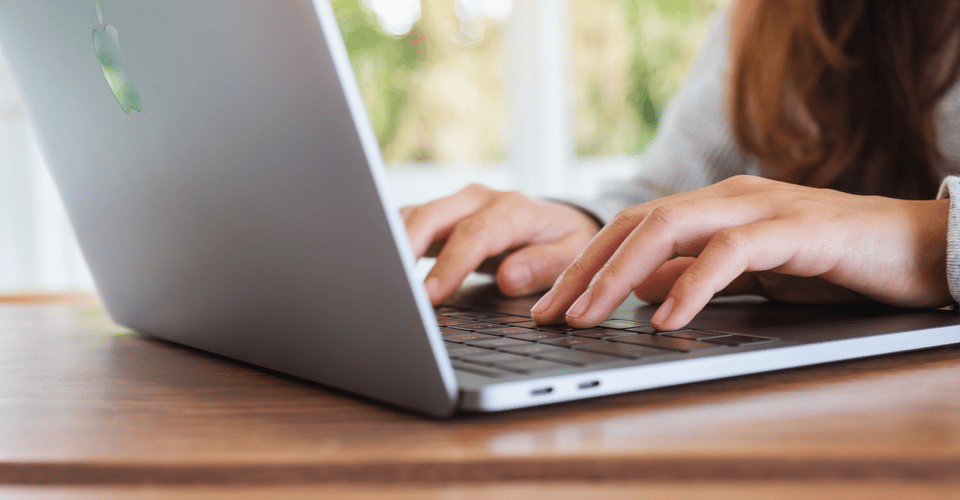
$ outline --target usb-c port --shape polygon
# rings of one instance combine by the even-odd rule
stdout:
[[[597,387],[601,384],[599,380],[593,380],[595,381],[584,382],[578,385],[578,388],[582,390],[583,389],[588,389]]]
[[[536,396],[549,394],[553,392],[553,388],[551,387],[545,387],[547,388],[542,388],[533,390],[531,391],[531,395]]]

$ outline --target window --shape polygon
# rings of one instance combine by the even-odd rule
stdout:
[[[667,102],[679,85],[705,35],[709,18],[724,0],[339,0],[335,2],[345,40],[401,203],[422,202],[450,192],[470,181],[542,195],[561,196],[572,194],[590,196],[602,179],[635,171],[637,156],[652,138]]]
[[[639,164],[635,157],[653,136],[661,112],[682,78],[704,36],[707,18],[727,0],[331,0],[392,179],[396,200],[403,204],[418,203],[452,192],[472,181],[503,189],[521,189],[533,195],[563,196],[573,192],[588,197],[603,179],[633,173]],[[0,60],[0,290],[33,289],[92,289],[92,283],[26,120],[15,86],[4,62]]]

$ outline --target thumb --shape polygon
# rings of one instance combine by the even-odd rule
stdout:
[[[554,243],[527,246],[515,251],[503,260],[497,271],[496,278],[499,289],[507,296],[515,297],[527,295],[549,289],[560,275],[573,261],[590,239],[575,235],[571,235]]]

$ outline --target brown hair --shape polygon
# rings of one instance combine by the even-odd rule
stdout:
[[[757,157],[769,176],[790,182],[863,194],[872,194],[917,199],[934,197],[945,164],[937,145],[935,122],[936,105],[960,74],[960,2],[951,0],[740,0],[734,18],[730,96],[733,129],[743,149]]]

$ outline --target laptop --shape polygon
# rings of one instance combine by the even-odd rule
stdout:
[[[418,279],[403,223],[387,188],[385,168],[328,0],[166,0],[5,0],[0,7],[0,40],[19,84],[47,160],[100,293],[113,320],[137,332],[298,377],[436,417],[460,411],[497,411],[930,347],[960,342],[960,316],[945,310],[906,311],[879,306],[801,307],[746,300],[714,301],[682,332],[655,332],[649,325],[652,309],[635,301],[625,303],[609,321],[589,330],[534,325],[528,315],[534,299],[505,300],[491,284],[465,288],[445,306],[433,309]]]

